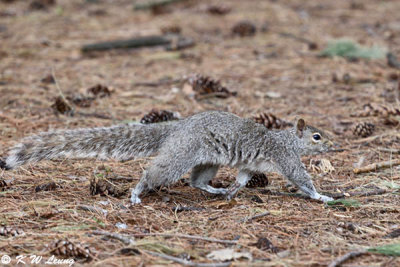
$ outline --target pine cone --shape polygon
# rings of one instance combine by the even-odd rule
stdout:
[[[56,189],[57,188],[57,184],[54,182],[50,182],[48,183],[42,184],[35,187],[35,192],[46,191],[52,191]]]
[[[161,122],[174,120],[178,120],[180,116],[179,117],[179,113],[163,110],[152,109],[149,113],[144,116],[143,117],[140,121],[140,123],[145,124],[156,123]]]
[[[99,194],[102,196],[111,195],[109,196],[119,197],[126,194],[127,190],[123,188],[119,188],[109,182],[105,179],[100,179],[95,176],[90,180],[90,193],[91,195],[95,195]]]
[[[73,116],[74,112],[73,108],[67,103],[63,97],[60,96],[56,98],[55,103],[51,106],[54,110],[56,113],[65,114],[63,115]]]
[[[387,117],[391,115],[396,116],[396,115],[400,115],[400,108],[373,103],[368,103],[363,106],[363,111],[353,114],[351,115],[354,116],[361,117],[374,116],[378,116]]]
[[[215,15],[224,15],[230,12],[231,10],[231,8],[227,6],[221,5],[210,5],[207,9],[208,13]]]
[[[251,36],[255,35],[256,31],[256,28],[253,23],[252,23],[248,21],[242,21],[238,23],[232,28],[232,34],[240,36],[240,37]]]
[[[354,129],[354,132],[353,130],[354,135],[362,137],[367,137],[373,134],[373,133],[375,129],[375,125],[371,123],[366,122],[362,122],[362,123],[357,124]]]
[[[54,84],[55,82],[54,76],[51,74],[50,74],[45,77],[41,79],[42,84],[43,83],[50,84]]]
[[[192,86],[194,92],[199,95],[210,95],[215,94],[215,97],[223,98],[227,98],[230,96],[234,96],[238,93],[229,91],[227,88],[222,86],[219,81],[213,80],[212,78],[205,76],[197,74],[192,76],[188,79],[189,84]]]
[[[87,93],[90,94],[91,94],[96,97],[102,98],[110,96],[112,92],[111,91],[108,87],[100,84],[98,84],[92,87],[87,89]]]
[[[282,120],[278,118],[274,115],[271,113],[262,113],[257,116],[253,117],[253,119],[256,123],[263,124],[266,128],[271,129],[280,129],[284,128],[288,126],[292,126],[292,123]]]
[[[5,191],[5,190],[8,186],[8,185],[5,180],[1,179],[0,180],[0,192]]]
[[[79,243],[72,243],[66,239],[64,240],[59,240],[49,245],[49,252],[52,254],[59,256],[71,257],[78,258],[84,258],[91,259],[95,254],[95,250],[91,248],[87,245],[83,245]]]
[[[250,180],[247,182],[246,187],[249,188],[265,187],[268,186],[268,180],[267,176],[263,173],[259,172],[253,172]]]
[[[275,247],[270,240],[264,237],[260,237],[257,242],[253,244],[250,244],[256,246],[258,249],[266,251],[268,250],[274,253],[277,253],[279,250],[279,248]]]
[[[0,236],[7,236],[5,237],[12,236],[16,236],[23,235],[24,233],[21,229],[8,227],[2,226],[0,226]]]

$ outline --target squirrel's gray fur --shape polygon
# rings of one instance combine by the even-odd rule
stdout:
[[[292,183],[296,185],[306,194],[312,198],[324,201],[333,200],[329,197],[320,195],[315,189],[309,175],[301,161],[301,156],[321,153],[329,150],[333,144],[325,133],[311,126],[305,125],[304,120],[299,119],[293,128],[287,130],[271,131],[249,119],[244,119],[230,113],[218,111],[210,111],[197,114],[182,120],[148,125],[136,124],[121,125],[105,128],[94,128],[48,132],[27,138],[13,148],[2,167],[6,169],[11,169],[26,163],[31,163],[46,159],[69,158],[82,158],[115,159],[123,161],[157,154],[149,168],[144,172],[140,181],[132,191],[131,199],[132,203],[141,203],[139,195],[156,187],[170,184],[176,182],[186,173],[191,170],[191,186],[216,194],[226,194],[228,199],[234,197],[240,188],[246,185],[252,171],[265,172],[279,172]],[[216,174],[219,167],[224,165],[239,168],[239,173],[234,184],[227,189],[211,187],[208,183]]]

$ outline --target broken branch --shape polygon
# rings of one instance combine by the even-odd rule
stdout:
[[[364,173],[377,170],[378,169],[385,168],[389,168],[398,165],[400,165],[400,159],[395,159],[397,160],[392,160],[381,162],[375,163],[362,167],[353,169],[353,172],[356,174]]]
[[[239,242],[236,240],[224,240],[212,238],[197,236],[182,234],[173,234],[153,233],[145,233],[143,234],[133,234],[134,237],[138,237],[155,236],[168,237],[173,238],[171,237],[180,238],[191,239],[219,243],[233,245],[237,244]]]
[[[365,250],[361,250],[359,251],[353,251],[346,254],[336,259],[329,264],[328,267],[337,267],[344,263],[346,261],[353,258],[369,253]]]
[[[103,231],[94,230],[96,231],[91,232],[96,235],[103,235],[110,238],[118,240],[122,242],[127,245],[133,244],[135,243],[134,239],[129,237],[130,236],[124,236],[117,233],[114,233]]]
[[[81,51],[84,52],[101,51],[115,49],[119,49],[138,48],[143,47],[164,46],[168,49],[173,49],[171,48],[179,49],[187,47],[192,46],[194,43],[192,39],[180,36],[146,36],[142,37],[138,37],[130,39],[109,41],[96,43],[85,45],[81,48]]]
[[[173,261],[174,262],[181,264],[185,266],[207,267],[223,267],[230,266],[231,264],[231,262],[216,263],[197,263],[183,259],[176,257],[175,257],[161,253],[144,250],[143,249],[144,252],[154,256],[160,257],[164,259]]]
[[[188,1],[186,0],[162,0],[158,1],[155,1],[147,3],[143,3],[134,5],[134,10],[143,10],[152,9],[154,8],[167,6],[167,5],[179,2]]]

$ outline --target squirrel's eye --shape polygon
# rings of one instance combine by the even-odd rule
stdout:
[[[314,133],[316,134],[313,134],[312,138],[316,141],[322,140],[321,139],[321,135],[318,133]]]

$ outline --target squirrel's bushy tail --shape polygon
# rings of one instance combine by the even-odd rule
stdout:
[[[123,161],[132,159],[138,157],[144,157],[149,156],[157,152],[166,138],[173,128],[175,123],[170,123],[148,124],[133,124],[119,125],[110,127],[69,130],[47,132],[26,138],[22,142],[11,149],[8,156],[5,161],[0,161],[0,168],[5,169],[11,169],[24,164],[49,159],[76,158],[96,158],[104,160],[109,159],[114,159]]]

